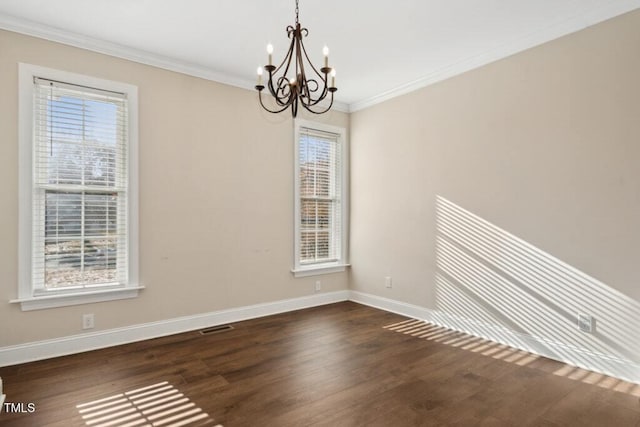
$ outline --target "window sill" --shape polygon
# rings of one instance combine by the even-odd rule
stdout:
[[[144,286],[132,286],[124,288],[95,290],[58,294],[44,295],[10,300],[10,303],[21,303],[21,311],[27,311],[52,308],[117,300],[137,297],[140,290],[144,289]]]
[[[308,266],[299,267],[291,270],[295,278],[301,277],[305,277],[326,274],[341,272],[345,271],[346,267],[350,267],[350,264],[337,264],[333,263],[331,264],[319,264]]]

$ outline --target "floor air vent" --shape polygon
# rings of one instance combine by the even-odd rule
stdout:
[[[232,325],[217,325],[219,326],[215,326],[203,329],[199,331],[201,335],[206,335],[218,333],[231,330],[234,329]]]

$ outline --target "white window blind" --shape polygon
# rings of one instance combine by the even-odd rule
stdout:
[[[35,293],[60,290],[91,288],[126,284],[128,276],[127,196],[128,182],[127,154],[128,134],[127,95],[119,93],[34,77],[33,128],[34,145],[33,149],[32,234],[32,285]]]
[[[298,222],[298,264],[302,266],[316,264],[336,263],[341,261],[343,256],[342,251],[343,226],[342,221],[342,153],[339,134],[304,127],[300,127],[299,131],[298,152],[299,207]]]

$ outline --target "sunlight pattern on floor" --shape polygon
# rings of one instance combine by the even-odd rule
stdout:
[[[118,394],[90,402],[80,404],[76,406],[86,425],[92,427],[133,427],[154,426],[171,427],[194,426],[212,426],[214,422],[203,410],[198,407],[172,385],[165,381],[156,384]],[[214,427],[224,427],[218,425]]]
[[[385,329],[459,348],[463,350],[481,354],[485,356],[526,367],[542,357],[540,356],[499,343],[457,331],[416,319],[411,319],[384,326]],[[584,369],[564,364],[561,368],[554,370],[553,374],[574,380],[612,390],[629,394],[640,397],[640,385],[635,384]]]

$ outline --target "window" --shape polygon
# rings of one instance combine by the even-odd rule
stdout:
[[[21,302],[24,310],[132,297],[137,295],[137,183],[136,171],[137,87],[20,63],[20,275],[19,298],[13,302]]]
[[[295,263],[294,272],[296,276],[301,276],[332,272],[343,271],[346,265],[346,199],[346,139],[344,129],[309,122],[297,119],[295,129],[296,152],[295,189],[296,198],[295,209]]]

